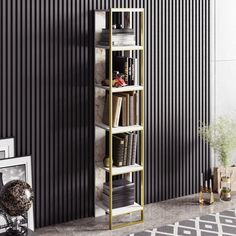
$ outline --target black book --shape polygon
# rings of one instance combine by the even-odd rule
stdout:
[[[123,138],[119,137],[120,136],[113,135],[113,161],[114,165],[119,167],[122,166],[123,162],[124,148],[125,143]]]
[[[126,166],[127,159],[128,149],[128,135],[127,133],[124,133],[116,135],[124,139],[124,149],[123,160],[123,164],[121,165]]]
[[[125,179],[119,179],[117,180],[113,180],[112,184],[113,192],[113,193],[117,191],[121,191],[126,188],[129,187],[134,187],[134,183],[129,181]],[[103,189],[108,189],[109,191],[109,182],[105,182],[103,185]]]
[[[128,58],[128,85],[132,85],[132,58]]]
[[[132,151],[133,136],[133,135],[132,131],[130,134],[129,132],[128,143],[128,147],[127,160],[126,164],[127,166],[131,165]]]
[[[136,161],[137,146],[137,144],[138,134],[136,133],[133,134],[133,138],[132,153],[131,164],[134,165]]]

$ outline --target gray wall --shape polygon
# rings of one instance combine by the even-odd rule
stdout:
[[[213,12],[212,17],[212,22],[214,26],[211,31],[212,37],[212,44],[213,48],[212,53],[212,68],[214,68],[212,75],[212,79],[214,83],[213,97],[213,118],[216,118],[220,116],[230,116],[236,119],[236,13],[235,15],[236,7],[236,0],[213,0],[212,9]],[[236,164],[236,152],[232,154],[232,163]],[[217,165],[216,158],[214,164]]]

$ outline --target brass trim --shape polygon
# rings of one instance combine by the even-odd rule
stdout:
[[[109,213],[109,227],[111,230],[112,226],[112,220],[113,222],[112,213],[112,189],[112,168],[113,164],[112,147],[112,132],[113,124],[112,119],[113,121],[112,114],[112,97],[113,95],[110,91],[109,94],[109,158],[110,156],[109,163]],[[112,88],[112,45],[112,21],[113,15],[112,10],[110,10],[109,15],[109,33],[110,31],[109,40],[109,78],[110,82],[109,83],[109,88],[111,92]]]
[[[113,225],[111,229],[112,230],[118,229],[124,227],[130,226],[138,224],[145,222],[141,219],[141,220],[134,221],[120,224],[116,225]]]

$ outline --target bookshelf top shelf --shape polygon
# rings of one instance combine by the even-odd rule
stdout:
[[[113,176],[127,173],[134,172],[142,171],[143,169],[143,167],[142,166],[138,164],[136,164],[132,165],[119,167],[113,166],[112,169],[112,174]],[[108,167],[101,166],[102,169],[108,172],[110,172]]]
[[[124,51],[139,50],[143,50],[143,46],[135,45],[131,46],[133,45],[128,46],[130,45],[126,46],[112,46],[112,51]],[[104,45],[96,45],[97,48],[99,48],[108,49],[106,50],[110,49],[110,46]]]
[[[111,92],[115,93],[124,92],[135,91],[139,91],[143,90],[143,86],[134,85],[132,86],[127,86],[121,87],[115,88],[117,87],[112,87],[112,88]],[[96,87],[99,88],[107,90],[111,90],[109,88],[109,86],[104,86],[100,84],[96,84]]]
[[[139,125],[134,125],[132,126],[119,126],[115,128],[112,128],[112,134],[124,133],[126,132],[139,131],[143,130],[143,126]],[[96,126],[106,130],[109,131],[109,126],[102,123],[96,123]]]

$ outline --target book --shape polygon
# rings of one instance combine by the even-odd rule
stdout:
[[[129,93],[117,93],[116,96],[122,97],[122,102],[123,100],[122,104],[121,113],[121,118],[120,125],[123,126],[129,126],[129,98],[130,97]]]
[[[125,146],[125,140],[122,138],[116,135],[113,135],[113,162],[115,166],[119,167],[123,165],[124,150]]]
[[[139,94],[137,91],[134,95],[134,105],[135,103],[134,108],[134,121],[135,125],[139,125]]]
[[[132,58],[128,58],[128,85],[132,85]]]
[[[138,59],[136,58],[134,58],[134,80],[133,85],[139,85],[138,74]]]
[[[132,151],[133,136],[133,134],[131,131],[128,136],[128,146],[127,159],[126,164],[127,166],[131,165]]]
[[[122,29],[112,29],[112,33],[114,34],[118,34],[116,33],[120,34],[124,33],[125,34],[130,33],[134,34],[134,32],[135,34],[134,29],[130,28],[124,28]],[[110,29],[107,29],[103,28],[102,31],[102,33],[108,33],[108,35],[110,31],[108,30]]]
[[[136,42],[132,40],[130,41],[124,40],[120,41],[120,40],[118,41],[112,41],[112,45],[115,46],[135,46],[136,44]],[[100,41],[99,44],[105,46],[109,46],[109,42],[104,41]]]
[[[133,137],[132,150],[131,165],[134,165],[136,162],[136,158],[137,148],[137,144],[138,134],[137,133],[133,133]]]
[[[127,159],[128,149],[128,133],[120,133],[122,134],[118,134],[118,136],[124,139],[124,149],[123,160],[123,164],[121,165],[126,166]]]
[[[113,95],[112,110],[112,126],[114,127],[118,127],[119,123],[120,116],[121,110],[122,101],[122,97],[116,96]],[[103,115],[103,119],[102,122],[107,125],[109,125],[109,95],[107,95],[106,98],[104,109]]]
[[[129,100],[129,125],[135,125],[135,104],[134,93],[130,93]]]
[[[134,203],[134,198],[127,198],[125,195],[123,198],[117,199],[112,198],[112,207],[113,209],[127,206],[135,204]],[[103,193],[102,198],[103,196],[103,202],[104,206],[109,207],[109,195],[107,195]]]
[[[136,43],[136,37],[133,29],[113,29],[112,32],[112,45],[119,46],[131,45],[135,45]],[[101,35],[101,39],[100,44],[105,45],[109,45],[110,35],[109,29],[103,29]]]
[[[133,186],[134,188],[134,183],[127,180],[123,178],[121,179],[120,179],[112,181],[112,183],[113,193],[117,191],[121,191],[122,189],[126,189],[127,187],[131,187]],[[109,191],[109,182],[105,182],[104,184],[103,182],[103,189],[108,189]]]

